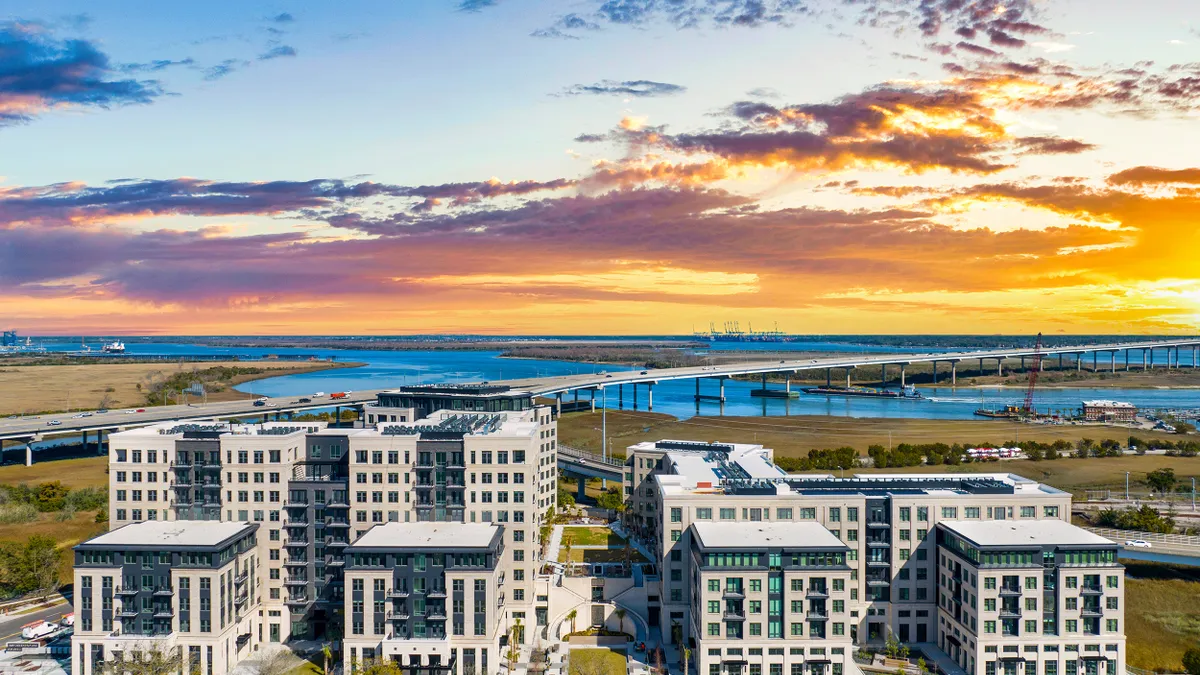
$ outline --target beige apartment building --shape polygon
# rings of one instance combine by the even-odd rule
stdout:
[[[179,653],[191,669],[206,675],[226,673],[268,641],[262,602],[263,590],[259,577],[263,549],[258,524],[159,520],[125,525],[75,546],[75,627],[72,642],[72,675],[99,675],[118,652],[130,655],[155,651],[166,654]]]
[[[650,598],[647,618],[669,636],[673,623],[688,628],[683,638],[704,654],[709,620],[693,616],[696,578],[688,555],[696,544],[696,524],[727,524],[754,528],[765,524],[800,523],[819,526],[844,545],[848,574],[843,608],[846,637],[853,644],[880,644],[890,636],[907,643],[941,644],[946,630],[939,615],[939,561],[938,526],[940,522],[999,523],[1025,527],[1051,522],[1081,537],[1088,534],[1070,525],[1070,494],[1013,474],[873,474],[846,478],[817,474],[789,475],[773,463],[771,450],[757,445],[667,441],[633,445],[627,449],[626,486],[634,529],[651,537],[657,547],[661,573],[661,594]],[[744,664],[751,675],[759,675],[752,662]],[[742,673],[735,662],[725,672]],[[981,668],[970,673],[989,675]],[[775,615],[781,624],[793,623]]]

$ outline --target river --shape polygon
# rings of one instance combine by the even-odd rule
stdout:
[[[319,357],[367,364],[361,368],[329,370],[267,378],[239,385],[238,390],[266,396],[296,396],[310,393],[384,388],[412,384],[449,383],[522,378],[632,369],[627,367],[562,361],[502,358],[499,351],[404,351],[218,347],[187,344],[127,341],[127,354],[224,354],[249,358],[278,354],[311,354]],[[976,408],[1022,403],[1024,393],[1022,389],[990,387],[921,387],[924,400],[905,400],[803,395],[796,399],[757,399],[748,394],[759,382],[726,381],[726,404],[706,401],[696,407],[694,380],[661,383],[654,388],[654,411],[685,418],[698,414],[740,416],[824,415],[858,417],[940,419],[972,419]],[[1112,399],[1131,402],[1142,408],[1200,408],[1200,389],[1085,388],[1039,388],[1034,405],[1038,410],[1075,411],[1085,399]],[[900,349],[831,342],[796,342],[788,343],[718,343],[720,350],[753,352],[762,350],[783,351],[868,353],[909,351],[928,352],[928,348]],[[78,342],[46,342],[44,346],[53,351],[78,350]],[[716,381],[703,381],[702,394],[717,394]],[[615,387],[607,397],[610,410],[619,407]],[[625,387],[625,409],[632,409],[632,388]],[[645,409],[645,387],[639,390],[638,409]]]

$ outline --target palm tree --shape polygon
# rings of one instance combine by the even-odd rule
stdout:
[[[682,650],[683,665],[684,675],[687,675],[689,665],[688,665],[691,654],[691,650],[685,646]]]
[[[511,674],[515,668],[515,663],[518,655],[517,646],[517,638],[521,630],[522,620],[518,617],[511,628],[509,638],[509,649],[507,655],[508,659],[508,670]]]
[[[623,608],[617,608],[615,613],[619,620],[620,624],[620,629],[623,634],[624,632],[624,622],[626,614],[626,610]]]
[[[575,624],[578,613],[576,609],[572,609],[566,616],[566,619],[571,622],[571,633],[575,633]]]
[[[324,659],[323,668],[323,674],[328,675],[329,671],[329,667],[332,660],[332,653],[329,645],[322,646],[322,654]]]

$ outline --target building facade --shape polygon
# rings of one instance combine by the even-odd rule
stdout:
[[[1084,419],[1088,421],[1119,422],[1135,422],[1138,411],[1137,407],[1130,403],[1107,400],[1091,400],[1082,402],[1081,409]]]
[[[259,580],[263,548],[257,524],[189,521],[150,521],[125,525],[74,547],[75,626],[72,641],[72,675],[101,675],[105,664],[121,653],[129,655],[156,651],[166,655],[178,653],[189,671],[210,675],[226,673],[272,637],[266,633],[262,607],[263,588]]]
[[[535,607],[535,599],[547,593],[534,587],[541,554],[540,527],[557,498],[556,419],[550,407],[532,406],[529,394],[505,387],[446,386],[405,388],[381,395],[367,417],[374,425],[335,429],[320,422],[266,421],[260,424],[164,424],[110,434],[110,528],[146,521],[202,521],[260,524],[265,553],[258,569],[271,641],[345,634],[343,622],[345,550],[353,541],[381,523],[501,523],[513,586],[509,604],[523,621],[545,616],[546,601]],[[425,410],[435,403],[454,407],[413,422],[414,410]]]
[[[814,620],[829,629],[824,635],[834,637],[832,626],[843,625],[846,639],[854,645],[881,644],[891,635],[903,643],[943,644],[945,635],[954,635],[939,613],[942,553],[938,533],[939,523],[998,523],[1004,526],[1066,528],[1048,535],[1048,539],[1072,535],[1062,543],[1093,537],[1069,524],[1071,494],[1012,474],[872,474],[842,479],[831,475],[788,475],[773,463],[771,450],[755,445],[662,441],[631,446],[627,451],[626,486],[634,526],[653,539],[661,572],[661,592],[647,604],[648,620],[670,636],[674,625],[686,627],[683,637],[700,656],[708,656],[709,624],[717,623],[721,638],[728,639],[727,625],[696,616],[698,588],[690,552],[696,549],[697,525],[725,524],[752,529],[787,523],[807,524],[823,528],[845,547],[845,594],[836,606],[827,606],[829,618],[803,616],[806,624],[795,628],[811,638]],[[784,604],[768,605],[761,622],[786,627],[777,649],[791,650],[785,643],[793,625],[790,599]],[[769,673],[772,665],[791,671],[791,662],[780,658],[755,665],[747,658],[749,674]],[[1123,642],[1115,636],[1103,646],[1118,645],[1113,667],[1123,672]],[[990,675],[976,657],[971,675]],[[1045,645],[1059,636],[1040,634],[1032,638]],[[723,672],[742,673],[735,660]],[[1118,566],[1107,575],[1121,576]]]
[[[406,673],[429,675],[460,673],[467,675],[496,672],[501,662],[501,645],[514,623],[508,623],[505,612],[511,572],[505,552],[504,527],[498,524],[424,523],[389,523],[373,528],[347,550],[345,614],[349,628],[342,644],[347,674],[376,660],[395,661]]]

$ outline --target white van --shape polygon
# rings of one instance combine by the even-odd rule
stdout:
[[[24,639],[29,640],[37,639],[48,635],[57,631],[59,627],[57,624],[43,620],[39,620],[24,625],[21,632]]]

